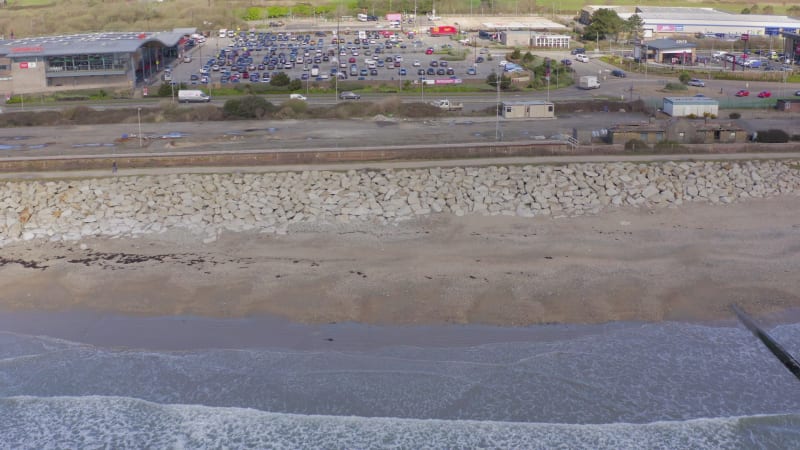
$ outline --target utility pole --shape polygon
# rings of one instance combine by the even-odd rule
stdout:
[[[495,82],[497,87],[496,92],[497,92],[496,107],[496,141],[500,141],[500,120],[499,122],[500,114],[500,90],[502,78],[502,71],[496,78]]]

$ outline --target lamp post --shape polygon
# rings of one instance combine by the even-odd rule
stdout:
[[[502,71],[496,78],[495,82],[496,84],[497,99],[496,100],[496,141],[500,141],[500,120],[499,122],[500,114],[500,90],[502,79]]]
[[[141,149],[142,145],[142,141],[141,120],[141,107],[137,108],[138,129],[138,134],[139,146]]]

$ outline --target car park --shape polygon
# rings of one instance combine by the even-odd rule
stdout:
[[[736,92],[735,96],[740,97],[744,97],[749,96],[749,91],[745,90],[740,90]]]
[[[362,97],[360,95],[355,93],[351,91],[345,91],[341,93],[340,94],[340,99],[345,100],[358,100]]]
[[[701,87],[705,87],[705,83],[701,80],[696,78],[691,78],[687,84],[690,86]]]

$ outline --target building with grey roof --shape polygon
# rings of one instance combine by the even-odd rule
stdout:
[[[74,89],[121,87],[133,89],[144,80],[156,76],[177,59],[189,44],[189,37],[196,29],[177,29],[169,32],[112,32],[26,38],[0,41],[0,93],[7,95]]]
[[[800,28],[800,20],[786,16],[757,14],[735,14],[704,7],[615,6],[605,5],[590,5],[583,8],[580,15],[580,22],[586,24],[590,23],[592,14],[599,9],[612,9],[623,19],[627,20],[631,15],[635,14],[642,18],[644,25],[645,38],[671,37],[676,34],[694,34],[699,33],[732,36],[739,36],[746,34],[755,36],[764,35],[771,35],[776,36],[781,32],[797,32]]]

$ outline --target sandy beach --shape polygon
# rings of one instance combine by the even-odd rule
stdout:
[[[140,316],[190,315],[219,318],[267,315],[312,324],[349,321],[370,324],[479,324],[515,326],[549,323],[598,323],[623,320],[708,320],[732,318],[728,305],[735,302],[757,315],[800,306],[800,246],[800,197],[785,197],[719,206],[695,204],[659,209],[618,208],[593,216],[557,219],[475,215],[464,217],[435,215],[416,221],[387,226],[356,224],[290,229],[287,235],[224,233],[216,243],[203,244],[200,238],[175,231],[136,239],[96,239],[73,243],[23,242],[3,247],[0,262],[0,309],[7,311],[92,311]]]

